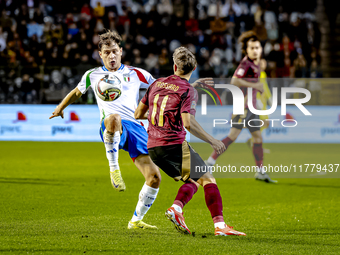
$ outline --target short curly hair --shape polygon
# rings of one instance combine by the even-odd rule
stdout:
[[[122,37],[115,31],[113,31],[106,29],[105,28],[106,32],[100,35],[99,36],[99,40],[100,38],[98,45],[99,51],[101,51],[103,45],[105,45],[110,46],[113,42],[117,44],[120,48],[121,46]]]
[[[173,56],[173,60],[177,67],[178,67],[178,71],[183,75],[185,75],[191,72],[195,67],[197,63],[194,55],[188,48],[181,46],[174,51]]]
[[[248,42],[251,41],[259,41],[257,34],[253,31],[251,31],[253,30],[242,33],[239,37],[238,42],[241,44],[242,52],[245,55],[247,55],[247,51],[246,50],[248,46]]]

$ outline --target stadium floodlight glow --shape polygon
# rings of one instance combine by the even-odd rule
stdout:
[[[291,104],[297,106],[301,112],[305,115],[312,115],[302,104],[308,102],[311,98],[311,93],[307,89],[301,88],[296,88],[286,87],[281,89],[281,115],[286,115],[286,105]],[[228,89],[232,93],[233,101],[233,114],[238,115],[243,115],[245,110],[244,107],[245,103],[245,99],[242,90],[238,87],[234,85],[226,84],[216,84],[214,88],[219,88]],[[248,107],[251,112],[256,115],[268,115],[273,113],[277,108],[277,88],[273,88],[273,102],[271,108],[267,110],[258,110],[254,108],[252,101],[252,97],[248,97]],[[202,96],[202,112],[202,116],[207,114],[207,96]],[[287,96],[288,93],[300,93],[305,94],[306,98],[300,98],[288,99]],[[253,88],[248,87],[248,95],[252,95]]]

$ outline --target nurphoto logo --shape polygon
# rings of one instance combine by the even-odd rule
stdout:
[[[286,109],[288,105],[295,105],[304,115],[309,116],[313,115],[302,105],[308,102],[311,98],[311,94],[309,90],[304,88],[282,87],[281,90],[281,115],[286,116],[287,112]],[[243,93],[241,89],[235,85],[225,84],[216,84],[215,88],[227,89],[231,92],[233,100],[233,115],[245,115],[245,98]],[[272,98],[273,98],[272,104],[270,108],[266,110],[259,110],[254,107],[251,96],[247,97],[248,108],[250,112],[256,115],[269,115],[275,112],[277,108],[278,102],[278,93],[277,88],[273,88]],[[294,127],[298,124],[296,120],[292,119],[286,119],[282,120],[278,119],[268,119],[265,121],[269,121],[272,127],[274,127],[274,121],[281,121],[281,126],[288,127]],[[201,98],[202,103],[201,112],[202,115],[207,115],[207,95],[202,93]],[[260,119],[252,119],[248,121],[248,125],[252,127],[261,127],[264,125],[264,121]],[[232,120],[228,121],[227,119],[213,119],[213,126],[219,125],[223,125],[229,123],[233,125]],[[303,98],[287,98],[287,93],[301,93],[306,96]],[[254,89],[249,87],[247,90],[247,95],[252,95]],[[241,124],[245,125],[245,119]],[[260,123],[260,125],[253,125],[256,123]]]

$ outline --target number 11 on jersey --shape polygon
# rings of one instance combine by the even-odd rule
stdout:
[[[158,126],[160,126],[162,127],[164,123],[164,119],[163,114],[164,116],[164,110],[166,106],[167,101],[169,96],[167,94],[163,99],[160,108],[159,117]],[[151,119],[152,124],[155,125],[155,118],[157,111],[157,105],[159,98],[159,94],[157,94],[154,99],[153,104],[153,109]]]

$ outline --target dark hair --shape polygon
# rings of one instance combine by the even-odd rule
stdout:
[[[195,68],[197,61],[196,63],[196,59],[194,55],[190,50],[186,48],[181,46],[174,51],[173,56],[173,60],[176,65],[183,76],[191,72]]]
[[[246,50],[248,45],[247,45],[249,41],[259,41],[259,40],[256,33],[254,31],[250,30],[245,32],[240,35],[238,41],[241,45],[242,49],[242,53],[246,55],[248,55],[247,54]]]
[[[120,48],[121,46],[122,37],[115,31],[113,31],[105,29],[107,31],[99,36],[100,42],[99,40],[98,47],[100,52],[101,50],[103,45],[105,45],[109,46],[113,43],[116,43]]]

